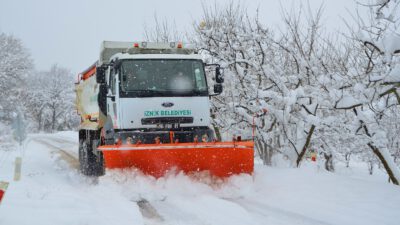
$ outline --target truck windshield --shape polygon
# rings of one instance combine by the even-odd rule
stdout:
[[[121,97],[144,97],[167,96],[208,96],[208,90],[203,67],[202,60],[175,59],[135,59],[133,60],[123,60],[121,66]]]

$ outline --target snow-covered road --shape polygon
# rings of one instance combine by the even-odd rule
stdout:
[[[0,166],[0,180],[10,181],[10,185],[0,208],[0,225],[65,224],[65,225],[140,224],[202,225],[295,224],[400,224],[400,188],[383,182],[386,178],[382,173],[369,177],[356,169],[343,171],[336,174],[329,173],[319,169],[317,165],[308,165],[301,169],[283,168],[270,168],[256,165],[254,177],[246,175],[232,177],[223,183],[201,175],[196,178],[186,176],[182,174],[168,176],[157,180],[151,177],[144,176],[137,170],[113,170],[97,180],[87,178],[79,174],[77,156],[77,134],[73,132],[65,132],[51,135],[41,134],[30,136],[25,151],[0,152],[3,157]],[[12,181],[14,169],[13,160],[19,155],[23,157],[22,178],[17,182]]]

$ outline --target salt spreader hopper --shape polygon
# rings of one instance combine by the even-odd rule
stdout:
[[[205,64],[195,50],[188,45],[184,47],[182,43],[120,42],[103,41],[99,60],[79,75],[76,85],[76,106],[81,119],[79,134],[79,153],[80,169],[83,174],[90,176],[102,176],[107,168],[120,168],[135,167],[147,174],[157,177],[161,177],[171,170],[175,170],[190,173],[201,171],[209,171],[212,176],[225,177],[236,174],[253,172],[254,156],[254,145],[252,141],[243,141],[221,142],[217,141],[210,122],[210,96],[221,94],[223,79],[220,66],[215,64],[209,65]],[[213,94],[210,94],[205,71],[207,65],[215,71]]]

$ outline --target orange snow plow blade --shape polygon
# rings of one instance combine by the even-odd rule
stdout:
[[[254,143],[251,141],[244,141],[242,142],[223,142],[201,143],[154,144],[108,145],[98,147],[98,150],[103,152],[106,168],[112,169],[115,168],[123,168],[134,167],[139,169],[146,174],[151,175],[157,178],[163,176],[169,171],[174,168],[178,170],[187,173],[201,171],[209,171],[212,175],[220,177],[227,177],[236,174],[245,173],[252,174],[254,165]]]

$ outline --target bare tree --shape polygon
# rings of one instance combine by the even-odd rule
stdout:
[[[63,129],[71,129],[77,125],[77,117],[74,117],[74,101],[75,97],[73,89],[73,76],[69,70],[58,66],[59,65],[53,65],[49,71],[38,72],[33,76],[27,79],[31,85],[29,89],[26,92],[26,96],[29,97],[29,101],[26,101],[25,106],[28,110],[28,116],[37,124],[35,129],[42,130],[53,131]]]
[[[5,120],[10,121],[12,113],[15,112],[17,107],[22,105],[22,101],[21,94],[24,92],[25,80],[33,68],[33,63],[27,50],[19,39],[11,35],[8,35],[4,33],[0,33],[0,106],[0,111],[2,111],[4,121]]]
[[[384,122],[386,118],[391,117],[393,111],[398,111],[400,104],[399,90],[400,84],[400,45],[395,45],[400,42],[400,36],[395,29],[400,26],[398,16],[400,2],[387,0],[385,1],[380,1],[375,4],[365,5],[370,11],[369,21],[364,21],[361,17],[357,17],[359,32],[353,33],[351,41],[356,46],[360,46],[360,51],[354,56],[356,59],[352,66],[360,69],[347,73],[346,80],[346,84],[342,86],[340,96],[335,105],[336,109],[352,110],[358,123],[355,133],[364,137],[365,144],[375,155],[383,165],[391,180],[395,184],[400,185],[400,171],[389,151],[390,145],[390,133],[392,132]],[[374,166],[370,166],[371,171]]]
[[[295,164],[299,166],[311,144],[313,135],[324,113],[320,110],[328,96],[321,95],[321,88],[318,81],[319,77],[329,72],[326,65],[329,51],[323,51],[329,47],[323,38],[320,29],[321,10],[304,21],[298,19],[301,11],[297,14],[285,14],[283,18],[286,24],[282,32],[276,35],[271,30],[261,24],[257,16],[251,18],[241,5],[236,3],[231,3],[225,7],[204,7],[202,21],[195,26],[197,37],[196,41],[200,49],[209,61],[219,63],[225,68],[226,92],[212,100],[218,124],[222,129],[245,134],[254,127],[257,132],[256,141],[256,149],[265,164],[270,164],[273,152],[280,152],[292,158]],[[268,112],[268,116],[257,116],[266,108]]]
[[[183,41],[184,39],[184,35],[180,32],[177,29],[177,27],[175,21],[172,22],[167,20],[166,18],[160,20],[156,13],[154,15],[154,19],[153,24],[149,25],[150,24],[144,24],[144,32],[143,37],[144,35],[144,40],[148,41],[159,42],[170,42]]]

